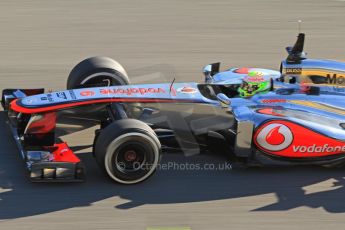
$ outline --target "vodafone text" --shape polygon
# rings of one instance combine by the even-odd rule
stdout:
[[[345,145],[339,146],[330,146],[327,144],[322,145],[324,146],[317,146],[315,143],[314,145],[308,146],[292,146],[294,152],[307,153],[320,153],[327,152],[325,153],[334,152],[345,152]]]
[[[139,94],[143,95],[146,94],[156,94],[165,93],[165,90],[162,88],[123,88],[125,89],[119,88],[116,88],[112,89],[100,89],[100,93],[103,94],[128,94],[126,95]]]

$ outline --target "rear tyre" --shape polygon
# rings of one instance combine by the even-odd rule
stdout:
[[[101,131],[95,142],[94,149],[96,160],[99,165],[110,178],[119,183],[126,184],[133,184],[141,182],[150,177],[154,173],[159,161],[161,149],[161,145],[154,131],[146,124],[138,120],[132,119],[125,119],[114,122]]]

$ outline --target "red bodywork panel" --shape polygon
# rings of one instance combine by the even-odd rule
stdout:
[[[91,100],[85,101],[68,103],[49,106],[43,107],[38,107],[32,108],[24,107],[20,105],[18,105],[18,99],[15,100],[11,102],[10,107],[12,110],[21,113],[29,114],[36,113],[42,113],[50,111],[54,111],[56,110],[69,108],[78,106],[95,104],[102,103],[122,102],[126,102],[131,103],[129,102],[156,103],[166,103],[189,102],[193,102],[193,100],[185,100],[163,99],[157,99],[125,98],[111,98],[107,99]]]
[[[63,142],[64,143],[55,144],[51,147],[47,147],[52,153],[54,156],[54,158],[53,162],[62,162],[79,163],[80,161],[80,160],[73,152],[68,146],[67,143]]]
[[[33,117],[34,119],[29,125],[26,132],[27,134],[34,135],[39,139],[50,133],[53,133],[56,126],[56,113],[54,112],[46,112],[48,113],[43,113],[38,115],[34,115]],[[53,162],[63,162],[76,163],[80,162],[80,160],[73,152],[68,146],[67,143],[63,142],[65,143],[60,143],[45,147],[48,150],[53,154]]]
[[[33,121],[35,122],[30,123],[28,127],[27,128],[27,132],[25,133],[36,134],[43,134],[51,132],[53,132],[56,126],[56,113],[54,112],[50,112],[46,113],[40,114],[40,119]]]
[[[292,122],[280,120],[275,120],[263,124],[254,132],[254,142],[258,149],[262,150],[263,152],[278,156],[294,158],[300,158],[321,157],[345,153],[345,141],[343,141],[331,138],[302,126]]]

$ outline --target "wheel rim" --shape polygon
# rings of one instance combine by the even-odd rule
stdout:
[[[118,170],[125,174],[132,173],[141,170],[145,165],[146,161],[146,157],[148,149],[141,143],[132,142],[128,142],[119,147],[119,149],[115,151],[114,155],[115,157],[114,162],[114,166]]]
[[[149,177],[155,170],[157,166],[159,159],[160,146],[159,141],[156,137],[152,138],[142,133],[128,133],[117,137],[109,146],[105,158],[105,167],[108,174],[111,178],[120,183],[125,184],[134,184],[142,181]],[[119,165],[115,162],[121,158],[116,158],[116,156],[119,151],[123,151],[123,157],[127,151],[132,151],[132,149],[126,149],[126,144],[132,142],[138,142],[138,145],[146,149],[143,151],[150,154],[145,154],[145,158],[140,158],[143,159],[139,164],[136,164],[136,166],[141,166],[134,168],[137,170],[131,170],[130,166],[128,170],[123,170],[123,164]],[[138,153],[136,149],[136,154],[140,155],[140,150]]]

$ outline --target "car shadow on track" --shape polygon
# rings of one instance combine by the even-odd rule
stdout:
[[[1,111],[0,116],[0,219],[10,219],[38,215],[78,207],[88,206],[95,202],[116,196],[123,198],[125,203],[115,203],[111,205],[118,210],[124,210],[133,209],[144,204],[169,204],[221,200],[245,197],[272,193],[276,194],[278,201],[274,203],[248,211],[266,211],[287,210],[303,206],[314,208],[323,207],[327,212],[336,213],[345,212],[345,204],[341,201],[345,193],[344,188],[343,170],[324,169],[316,167],[303,168],[299,167],[287,168],[236,170],[191,170],[181,169],[181,165],[196,163],[201,165],[207,164],[221,165],[225,163],[224,157],[218,155],[204,154],[186,157],[181,154],[165,154],[162,160],[163,164],[176,164],[168,170],[159,169],[154,176],[142,183],[130,186],[121,185],[114,183],[103,174],[96,165],[91,153],[87,152],[79,154],[86,167],[87,173],[86,183],[62,183],[54,184],[40,183],[36,184],[29,182],[24,164],[20,158],[16,146],[4,121],[4,115]],[[336,186],[333,190],[306,193],[303,187],[309,186],[329,180]],[[73,148],[78,150],[88,146],[74,146]]]

